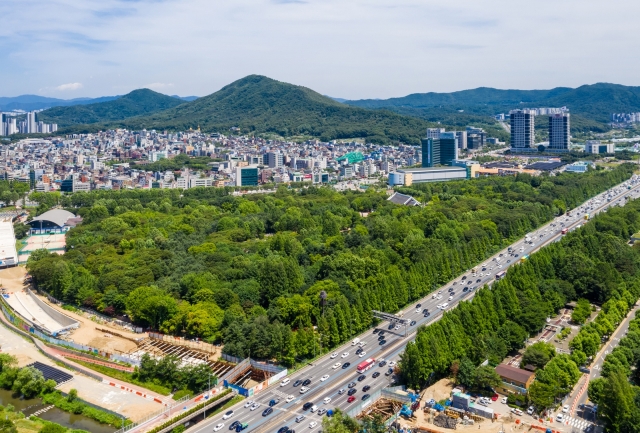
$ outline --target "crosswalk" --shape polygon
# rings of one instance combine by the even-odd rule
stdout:
[[[592,423],[583,419],[571,417],[569,416],[565,416],[563,422],[563,424],[580,429],[581,430],[585,430],[588,426],[592,424]]]

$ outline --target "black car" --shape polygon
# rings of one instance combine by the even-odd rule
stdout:
[[[285,426],[281,427],[277,432],[278,433],[288,433],[289,431],[289,427]]]
[[[377,371],[373,373],[372,376],[374,378],[376,378],[380,376],[380,372]]]
[[[468,287],[464,287],[463,290],[463,292],[467,292],[469,290]]]
[[[379,334],[380,336],[385,335],[385,331],[384,330],[380,330]]]
[[[247,428],[248,427],[248,423],[242,423],[237,425],[235,431],[238,432],[239,432]]]
[[[359,382],[365,379],[366,379],[366,375],[365,374],[361,374],[358,378],[357,381]]]
[[[467,285],[473,284],[472,283],[472,282],[470,279],[467,283]]]
[[[393,369],[391,368],[389,368],[387,372],[386,371],[385,376],[389,376],[389,375],[393,374]]]
[[[378,341],[385,339],[384,335],[381,335],[378,337]]]
[[[310,384],[311,382],[311,380],[310,379],[306,379],[302,384],[304,386],[306,386]]]
[[[424,313],[424,317],[426,317],[430,316],[430,312],[426,311]]]
[[[447,290],[450,292],[452,292],[454,290],[453,287],[451,287]]]
[[[342,369],[345,369],[349,367],[350,365],[350,363],[349,362],[345,362],[342,366]]]
[[[366,395],[363,395],[362,399],[363,401],[368,399],[370,396],[369,394],[364,394]]]
[[[511,261],[512,260],[507,260],[507,263],[510,263]]]
[[[272,407],[268,407],[262,412],[262,416],[265,417],[269,415],[273,412],[273,408]]]
[[[481,282],[481,280],[479,277],[476,281],[477,283]]]
[[[352,388],[356,386],[356,382],[351,382],[348,384],[348,388]]]
[[[303,405],[303,410],[305,411],[311,408],[314,404],[315,403],[309,402],[308,402]]]
[[[297,387],[301,385],[302,383],[302,381],[300,380],[296,380],[293,384],[292,386],[295,387]]]
[[[355,388],[350,389],[347,393],[350,397],[351,396],[357,392],[357,389]]]
[[[371,387],[369,385],[365,385],[362,390],[363,392],[367,392]]]
[[[236,420],[237,421],[235,421],[229,426],[229,430],[234,430],[240,423],[240,422]]]
[[[450,294],[450,296],[455,296],[455,292],[452,291]]]
[[[381,340],[379,343],[379,345],[382,345],[386,344],[386,340]]]
[[[421,307],[421,303],[418,303],[416,306],[416,308],[420,308]]]
[[[362,348],[358,348],[355,353],[357,355],[359,355],[363,350]]]
[[[376,334],[380,332],[381,331],[377,328],[376,327],[373,331],[373,334]]]
[[[515,257],[519,257],[519,254],[515,254]]]
[[[412,326],[416,325],[417,322],[415,320],[410,322],[410,326]]]
[[[392,330],[394,328],[394,324],[393,323],[388,326],[388,330]]]
[[[271,401],[270,399],[269,405],[270,407],[274,406],[279,403],[280,399],[272,399]]]
[[[386,365],[387,363],[387,361],[383,360],[381,361],[380,361],[378,365],[380,366],[378,367],[382,367]]]
[[[466,275],[462,277],[462,280],[466,280],[467,278],[467,276]]]

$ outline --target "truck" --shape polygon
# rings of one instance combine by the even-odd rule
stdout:
[[[521,258],[521,262],[526,262],[524,261],[528,260],[529,256],[527,255],[523,255]]]
[[[588,214],[587,212],[584,217],[585,220],[589,220],[590,216],[589,212]]]
[[[563,235],[568,233],[568,227],[567,229],[566,227],[562,229],[561,234],[563,234]]]
[[[503,270],[495,274],[495,279],[498,280],[502,279],[506,274],[506,271]]]
[[[359,374],[361,374],[373,367],[375,364],[375,359],[373,358],[368,358],[368,359],[358,364],[356,369]]]

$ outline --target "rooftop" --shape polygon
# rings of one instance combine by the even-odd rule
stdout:
[[[530,377],[535,375],[535,373],[505,364],[501,364],[496,366],[495,370],[501,377],[521,383],[526,383],[530,378]]]
[[[32,222],[37,221],[48,221],[52,222],[61,227],[65,225],[69,219],[75,218],[75,215],[68,211],[61,209],[52,209],[34,218],[33,218]]]
[[[404,173],[436,172],[457,171],[455,172],[462,171],[466,171],[466,168],[462,167],[454,166],[444,166],[440,167],[432,167],[410,168],[401,168],[396,171]]]

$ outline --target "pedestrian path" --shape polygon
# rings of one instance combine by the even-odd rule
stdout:
[[[584,430],[593,423],[586,420],[580,418],[576,418],[568,416],[564,416],[563,424],[580,429],[580,430]]]

